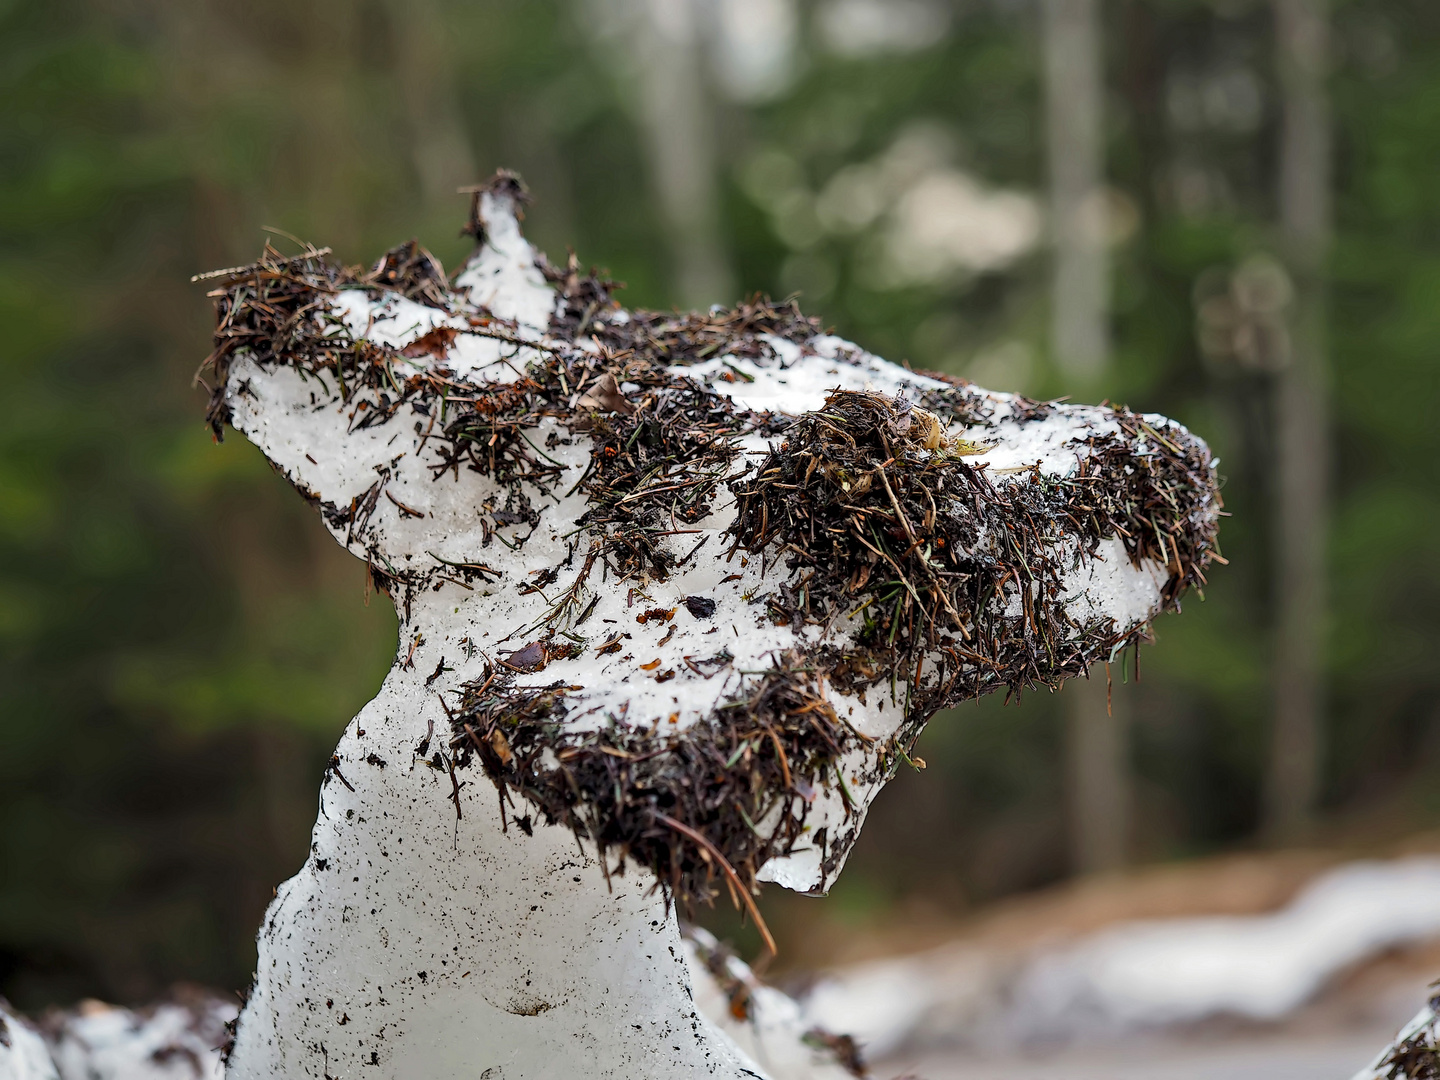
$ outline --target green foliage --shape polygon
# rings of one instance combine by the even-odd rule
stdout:
[[[243,441],[210,444],[189,379],[208,347],[209,305],[189,274],[252,259],[269,225],[326,244],[356,263],[413,234],[452,266],[465,254],[454,188],[505,164],[523,172],[537,197],[526,229],[558,261],[568,245],[629,283],[628,303],[669,306],[675,274],[626,86],[595,37],[590,0],[375,0],[230,5],[214,0],[10,0],[0,13],[0,717],[0,991],[31,1007],[84,994],[144,999],[178,976],[239,987],[253,961],[251,934],[272,887],[302,859],[319,772],[338,731],[381,678],[396,643],[387,604],[364,605],[362,573]],[[1114,244],[1115,364],[1100,394],[1180,418],[1213,443],[1228,479],[1224,551],[1205,601],[1160,622],[1134,705],[1146,853],[1163,857],[1242,840],[1253,830],[1269,708],[1271,375],[1201,354],[1196,335],[1198,285],[1273,247],[1277,106],[1267,5],[1256,0],[1116,0],[1108,5],[1110,169],[1125,227]],[[1331,547],[1329,802],[1338,820],[1388,799],[1409,826],[1434,823],[1440,640],[1440,489],[1433,480],[1440,385],[1440,7],[1395,0],[1336,5],[1337,231],[1329,294],[1336,500]],[[768,105],[716,105],[727,255],[745,290],[802,291],[805,308],[879,353],[1035,394],[1071,393],[1048,364],[1044,249],[915,281],[886,278],[888,203],[855,217],[844,184],[895,167],[904,146],[989,191],[1039,192],[1044,166],[1036,28],[1028,4],[956,3],[950,32],[915,54],[837,58],[808,38],[798,80]],[[992,700],[940,718],[921,747],[931,768],[903,779],[877,806],[851,870],[856,908],[925,888],[955,904],[1050,880],[1064,872],[1059,713],[1043,693],[1007,708]]]

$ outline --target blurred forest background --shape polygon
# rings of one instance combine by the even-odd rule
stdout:
[[[1110,282],[1086,303],[1100,335],[1077,361],[1053,346],[1064,315],[1065,182],[1046,148],[1085,138],[1085,97],[1063,93],[1088,30],[1062,20],[1088,7],[1053,0],[0,0],[0,992],[27,1009],[88,995],[142,1002],[180,979],[236,989],[249,981],[255,927],[273,888],[303,861],[322,766],[344,724],[377,687],[395,648],[394,614],[363,597],[363,572],[242,438],[212,446],[189,378],[209,348],[211,309],[192,273],[252,260],[273,226],[365,263],[412,234],[453,268],[467,254],[459,187],[504,166],[521,171],[535,196],[527,234],[557,262],[569,247],[627,283],[626,303],[659,307],[799,292],[805,309],[880,355],[1037,396],[1105,397],[1176,417],[1211,441],[1227,478],[1224,553],[1205,600],[1159,622],[1138,684],[1119,687],[1120,757],[1098,773],[1130,792],[1107,854],[1076,840],[1075,730],[1062,694],[987,701],[936,718],[920,747],[930,768],[900,777],[878,802],[847,875],[828,902],[766,893],[765,906],[783,942],[888,920],[944,919],[1082,870],[1284,842],[1363,847],[1440,824],[1440,416],[1440,6],[1426,0],[1342,0],[1295,15],[1309,0],[1105,0],[1092,8],[1099,57],[1094,170],[1075,256]],[[1308,81],[1299,66],[1328,20],[1328,61]],[[1296,545],[1324,557],[1310,581]],[[1080,126],[1055,121],[1067,103],[1081,107]]]

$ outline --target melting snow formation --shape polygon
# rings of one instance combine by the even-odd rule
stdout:
[[[871,803],[935,711],[994,690],[1058,684],[1132,645],[1205,574],[1221,509],[1209,449],[1176,423],[1119,409],[1040,403],[898,368],[824,332],[792,306],[756,301],[688,316],[623,310],[606,280],[549,264],[520,234],[521,186],[504,174],[473,194],[474,255],[453,280],[412,241],[365,271],[341,268],[316,249],[215,274],[216,348],[203,367],[216,437],[229,425],[255,442],[397,606],[402,631],[395,664],[377,696],[349,725],[329,765],[307,864],[279,889],[261,930],[256,983],[241,1017],[229,1067],[232,1077],[755,1076],[764,1048],[743,1052],[696,1008],[674,905],[726,897],[751,909],[759,880],[822,894],[838,875]],[[845,1056],[822,1036],[808,1039],[814,1075],[843,1075]]]

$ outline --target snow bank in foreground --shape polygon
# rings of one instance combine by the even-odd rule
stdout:
[[[0,998],[0,1080],[59,1080],[49,1052],[40,1034],[21,1018],[8,1010],[5,1000]]]
[[[224,1070],[219,1048],[229,1040],[226,1025],[234,1020],[238,1010],[235,1004],[218,998],[201,997],[191,1001],[169,1003],[139,1011],[96,1004],[65,1015],[48,1034],[60,1080],[223,1080]]]
[[[874,1058],[920,1042],[1023,1043],[1101,1036],[1228,1015],[1259,1021],[1277,1021],[1304,1004],[1345,968],[1394,947],[1440,936],[1440,858],[1420,857],[1396,861],[1351,863],[1318,877],[1285,908],[1265,915],[1139,920],[1113,925],[1077,940],[1011,957],[951,946],[913,957],[869,963],[842,970],[818,985],[806,1004],[809,1011],[822,1025],[854,1033]]]
[[[148,1009],[134,1010],[87,1001],[73,1011],[50,1014],[38,1029],[19,1016],[8,1011],[0,998],[0,1080],[223,1080],[224,1070],[220,1048],[228,1039],[227,1026],[239,1011],[234,1003],[202,992]]]

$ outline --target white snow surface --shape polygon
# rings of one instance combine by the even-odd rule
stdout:
[[[60,1080],[48,1048],[40,1034],[23,1019],[9,1010],[4,1000],[0,998],[0,1080]]]
[[[480,217],[484,224],[486,242],[454,280],[455,289],[467,293],[472,303],[503,319],[510,320],[535,333],[544,332],[556,306],[556,295],[546,282],[537,262],[535,249],[522,236],[516,208],[509,198],[488,192],[481,195]]]
[[[236,1017],[236,1005],[216,998],[196,1005],[165,1004],[143,1011],[94,1004],[67,1015],[49,1037],[60,1080],[221,1080],[225,1072],[217,1050],[226,1036],[224,1025]]]
[[[88,1001],[71,1011],[47,1017],[42,1032],[0,1007],[0,1080],[222,1080],[224,1069],[219,1048],[227,1036],[225,1025],[236,1017],[236,1004],[212,996],[185,1003],[173,1002],[140,1011]]]
[[[1076,940],[1044,946],[1031,955],[1007,957],[977,949],[948,946],[925,954],[870,962],[835,972],[819,983],[804,1004],[808,1014],[831,1029],[851,1031],[875,1057],[927,1043],[996,1045],[1106,1038],[1226,1015],[1262,1022],[1280,1020],[1302,1006],[1349,966],[1396,947],[1440,937],[1440,858],[1416,857],[1388,862],[1354,862],[1320,876],[1282,909],[1263,915],[1141,920],[1119,923]]]
[[[568,831],[541,827],[526,833],[478,769],[452,776],[428,761],[451,730],[442,699],[542,634],[550,602],[573,582],[578,564],[541,592],[518,592],[538,572],[561,564],[586,497],[571,491],[589,463],[589,438],[543,424],[529,439],[565,470],[551,497],[535,495],[539,526],[508,526],[486,547],[481,504],[505,492],[491,479],[463,469],[437,476],[436,416],[408,408],[368,428],[332,385],[284,366],[266,370],[243,354],[231,366],[226,390],[233,421],[303,493],[341,508],[383,486],[365,528],[331,530],[341,545],[392,570],[439,571],[435,583],[403,606],[397,660],[379,693],[346,728],[323,789],[310,857],[297,875],[279,888],[262,930],[256,988],[241,1018],[231,1077],[443,1077],[492,1073],[494,1077],[744,1075],[755,1063],[696,1010],[673,911],[645,873],[632,868],[611,880]],[[751,600],[774,585],[774,561],[722,557],[734,502],[722,494],[709,518],[675,531],[675,551],[705,546],[667,582],[588,580],[577,611],[596,601],[585,623],[564,627],[586,642],[582,654],[517,680],[521,686],[571,685],[569,724],[577,731],[616,719],[663,734],[695,723],[763,677],[790,647],[818,644],[826,627],[776,627]],[[486,243],[454,281],[473,308],[448,315],[406,300],[344,291],[330,313],[351,332],[402,349],[439,325],[459,332],[445,364],[456,376],[507,381],[539,353],[556,301],[506,199],[487,193],[482,203]],[[800,345],[774,338],[762,362],[725,355],[684,371],[744,403],[795,414],[821,406],[827,389],[842,386],[899,394],[938,385],[828,335]],[[1069,443],[1112,424],[1105,410],[1060,405],[1046,419],[1020,424],[1010,395],[993,394],[994,427],[951,433],[982,444],[993,470],[1071,475],[1085,449]],[[1065,586],[1081,618],[1095,609],[1113,617],[1122,631],[1143,625],[1159,611],[1163,567],[1135,567],[1115,544],[1076,570]],[[829,825],[829,853],[844,857],[880,784],[863,780],[861,749],[844,766],[856,810],[848,810],[837,786],[817,790],[809,826]],[[876,688],[864,697],[832,695],[831,702],[857,730],[883,739],[898,729],[904,706]],[[803,892],[828,887],[818,843],[764,866],[762,876]],[[471,587],[444,573],[445,563],[485,563],[497,580]],[[681,600],[696,594],[716,601],[713,618],[693,618]],[[733,663],[699,673],[688,664],[725,650]],[[594,647],[612,634],[624,634],[621,651],[600,657]],[[733,472],[766,449],[751,436]],[[675,608],[673,620],[636,621],[639,612]]]
[[[1159,1026],[1225,1013],[1259,1021],[1278,1020],[1304,1003],[1345,967],[1398,945],[1440,936],[1440,859],[1420,858],[1395,862],[1358,862],[1327,873],[1307,887],[1287,907],[1268,915],[1137,921],[1116,926],[1038,961],[1018,987],[1021,1006],[1059,1023],[1084,1023],[1088,1013],[1120,1028]]]

